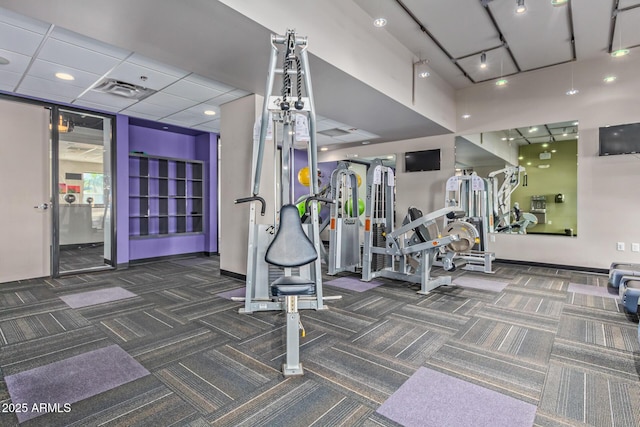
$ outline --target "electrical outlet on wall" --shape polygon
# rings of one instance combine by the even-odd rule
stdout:
[[[640,252],[640,243],[632,243],[631,246],[631,251],[634,252]]]
[[[617,242],[617,246],[616,247],[618,251],[624,251],[625,249],[625,243],[623,242]]]

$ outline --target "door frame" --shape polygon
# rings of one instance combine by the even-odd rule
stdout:
[[[60,134],[56,125],[51,127],[51,165],[52,217],[52,240],[51,273],[53,278],[85,272],[89,272],[115,269],[117,265],[117,228],[116,183],[117,179],[116,151],[117,147],[116,132],[116,115],[92,111],[65,105],[51,104],[51,117],[58,117],[61,109],[78,113],[84,113],[103,116],[110,119],[111,144],[110,149],[111,191],[110,197],[111,201],[109,212],[111,219],[111,264],[91,267],[85,269],[60,272],[60,249],[59,216],[60,212],[58,195],[59,181],[59,146]]]
[[[0,93],[0,99],[36,105],[49,109],[51,122],[53,117],[58,117],[60,108],[73,111],[79,113],[98,114],[110,119],[111,145],[110,149],[111,181],[111,206],[110,210],[111,220],[111,265],[107,265],[80,270],[76,270],[68,272],[60,272],[59,263],[59,205],[58,201],[59,167],[59,132],[57,126],[51,126],[51,133],[49,149],[51,150],[50,178],[51,186],[50,191],[51,223],[50,270],[51,277],[58,277],[86,272],[116,269],[117,265],[117,149],[116,115],[107,113],[88,110],[74,106],[27,98],[15,95]]]

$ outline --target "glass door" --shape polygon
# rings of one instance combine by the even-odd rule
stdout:
[[[57,193],[54,197],[54,220],[53,271],[54,275],[115,267],[114,249],[115,243],[113,213],[113,182],[112,117],[53,107],[52,133],[53,137],[52,164],[54,186]]]

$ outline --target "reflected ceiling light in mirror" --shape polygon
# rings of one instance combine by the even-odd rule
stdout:
[[[216,114],[216,112],[212,110],[205,110],[204,113],[205,115],[212,116]]]
[[[74,76],[70,74],[62,72],[57,72],[56,74],[55,72],[55,77],[62,80],[69,81],[75,80]]]
[[[495,83],[496,86],[501,87],[506,86],[508,82],[508,80],[504,78],[498,79]]]
[[[542,146],[544,148],[546,148],[550,145],[547,143],[543,143]]]
[[[520,156],[519,155],[518,160],[523,160],[524,158],[524,156]]]
[[[532,164],[532,162],[527,162],[526,164],[529,166],[533,165]]]
[[[550,151],[552,152],[550,153],[555,153],[558,151],[554,149]]]
[[[487,67],[486,57],[486,53],[484,52],[483,52],[480,57],[480,68],[482,69],[486,69]]]
[[[629,49],[619,49],[612,52],[611,51],[611,56],[615,58],[622,57],[627,55],[631,52],[630,51]]]
[[[617,78],[616,76],[610,75],[605,77],[604,76],[603,81],[606,83],[613,83]]]
[[[515,13],[518,14],[524,14],[527,10],[525,3],[525,0],[516,0],[516,6]]]
[[[382,27],[386,26],[387,22],[388,21],[384,18],[378,18],[373,21],[373,25],[378,28],[382,28]]]

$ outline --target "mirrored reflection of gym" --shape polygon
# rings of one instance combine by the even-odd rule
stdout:
[[[455,137],[456,156],[455,161],[456,175],[462,177],[477,176],[483,179],[486,195],[474,195],[473,191],[463,195],[472,211],[478,198],[485,200],[490,233],[531,234],[577,237],[577,168],[578,120],[529,126]],[[465,187],[461,191],[468,192]]]

